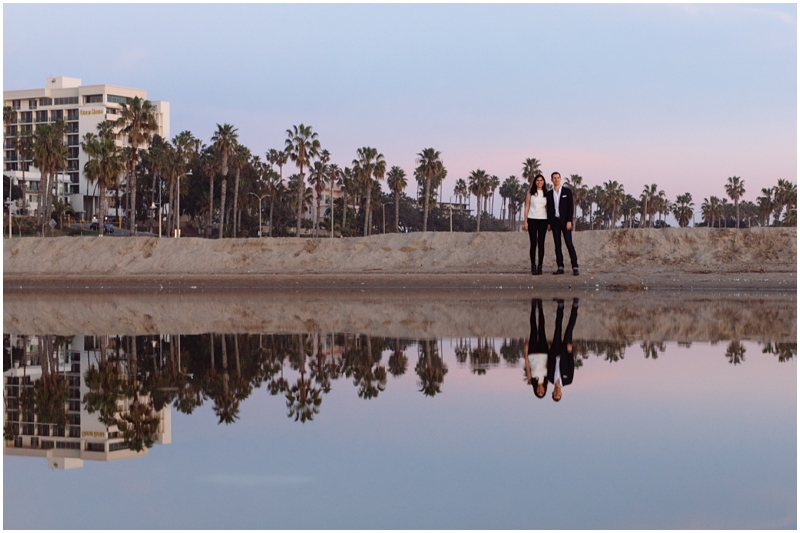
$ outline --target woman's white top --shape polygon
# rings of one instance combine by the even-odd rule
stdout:
[[[532,219],[547,219],[546,200],[543,190],[540,194],[532,194],[527,218]]]
[[[528,359],[530,363],[532,375],[532,378],[538,378],[538,383],[543,383],[547,375],[547,354],[543,353],[539,353],[535,354],[528,354]]]

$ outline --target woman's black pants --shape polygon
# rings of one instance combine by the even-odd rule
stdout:
[[[538,245],[538,264],[541,268],[544,256],[544,246],[548,223],[547,219],[535,219],[527,218],[530,243],[530,259],[532,269],[536,269],[537,265],[536,261],[537,255],[536,253]]]

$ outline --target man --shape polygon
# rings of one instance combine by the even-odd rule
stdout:
[[[560,401],[563,392],[562,387],[572,383],[574,376],[575,364],[572,339],[578,312],[579,298],[574,298],[569,320],[563,339],[561,335],[564,311],[564,300],[557,300],[557,310],[555,330],[547,361],[547,379],[555,385],[552,397],[555,402]]]
[[[570,256],[573,275],[579,275],[577,256],[572,241],[573,211],[574,211],[573,194],[569,188],[561,186],[561,177],[559,172],[552,172],[551,177],[553,187],[547,194],[547,209],[549,225],[553,233],[557,265],[557,269],[553,274],[558,275],[564,274],[564,262],[561,243],[562,233]]]

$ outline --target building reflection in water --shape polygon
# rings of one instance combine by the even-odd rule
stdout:
[[[46,457],[49,468],[80,468],[85,460],[105,461],[143,456],[152,445],[171,443],[171,409],[187,414],[209,401],[219,424],[230,424],[239,419],[241,403],[262,386],[269,395],[284,399],[288,418],[301,423],[313,421],[320,413],[324,397],[340,382],[351,382],[358,397],[368,400],[378,398],[387,388],[390,376],[397,378],[409,373],[413,349],[417,353],[413,369],[417,391],[431,398],[445,392],[445,378],[450,370],[444,359],[442,339],[408,339],[375,337],[363,334],[313,332],[296,334],[233,334],[118,336],[4,336],[4,455]],[[546,322],[548,354],[548,381],[560,387],[581,381],[573,375],[581,369],[584,361],[593,356],[612,363],[623,360],[631,346],[637,346],[646,359],[657,360],[667,349],[662,341],[595,340],[571,338],[577,318],[578,301],[568,302],[565,311],[563,302],[532,302],[541,320]],[[518,368],[528,382],[526,363],[527,330],[517,338],[478,337],[450,339],[457,369],[467,370],[478,379],[500,365]],[[797,343],[762,343],[762,353],[775,355],[778,362],[791,361],[797,354]],[[727,362],[736,365],[745,363],[746,351],[742,343],[733,339],[726,349]],[[561,325],[566,313],[568,319],[562,335]]]
[[[131,458],[145,455],[153,444],[169,444],[171,440],[171,409],[167,403],[154,404],[156,394],[141,385],[138,368],[137,343],[129,339],[126,351],[120,338],[110,341],[105,337],[43,335],[39,336],[7,336],[4,340],[4,380],[5,394],[4,417],[4,455],[46,458],[48,467],[59,469],[82,468],[84,460],[105,461]]]

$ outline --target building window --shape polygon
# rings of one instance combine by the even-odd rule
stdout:
[[[78,133],[79,131],[79,123],[77,122],[69,122],[66,124],[67,128],[67,130],[66,128],[67,133]]]
[[[69,109],[71,110],[67,110],[67,120],[70,121],[74,121],[79,119],[79,110],[77,109]]]
[[[17,126],[13,125],[14,126],[6,126],[6,135],[13,136],[17,135]]]
[[[17,159],[16,154],[14,150],[6,150],[5,155],[6,162],[7,161],[17,161]]]
[[[37,100],[35,99],[29,99],[28,103],[29,109],[35,110],[36,108],[37,110]]]
[[[75,171],[79,170],[79,161],[74,159],[68,161],[67,170],[70,171]]]
[[[68,402],[68,407],[69,411],[74,411],[79,412],[81,407],[81,403],[82,402],[73,400]]]
[[[85,95],[84,98],[84,104],[97,103],[102,103],[103,99],[102,94],[98,95]]]
[[[30,111],[20,112],[21,118],[21,123],[23,123],[27,124],[32,123],[33,119],[33,113]]]
[[[118,110],[114,108],[106,108],[106,113],[109,114],[114,115],[118,114]]]
[[[71,442],[60,441],[56,442],[56,448],[59,449],[65,449],[80,450],[80,442]]]
[[[52,436],[57,437],[65,437],[66,435],[66,428],[63,426],[53,426]]]
[[[69,428],[69,437],[74,438],[80,438],[81,434],[81,431],[79,426],[77,427],[73,426]]]
[[[39,441],[38,437],[32,437],[31,440],[31,447],[34,448],[38,448],[39,446]]]
[[[70,194],[80,194],[79,185],[70,185]]]
[[[77,146],[79,143],[79,136],[77,135],[68,135],[68,143],[67,141],[68,146]]]
[[[22,448],[23,446],[23,442],[22,437],[15,437],[14,442],[14,446],[18,448]]]
[[[54,441],[44,440],[42,441],[41,442],[41,448],[44,449],[51,449],[55,448],[55,444]]]
[[[87,451],[98,452],[103,452],[105,451],[105,447],[104,443],[91,442],[87,442],[85,450]]]
[[[109,443],[109,451],[111,452],[124,449],[128,449],[130,447],[123,441],[121,442],[117,442]]]
[[[72,147],[68,148],[68,158],[71,159],[75,159],[79,157],[79,148],[77,147]]]
[[[57,105],[71,105],[78,104],[78,98],[79,97],[75,96],[73,97],[69,97],[55,98],[54,100],[54,104]]]
[[[70,182],[73,184],[79,184],[79,173],[77,172],[70,172],[69,174]]]
[[[63,110],[53,110],[51,113],[51,121],[54,122],[58,120],[63,120]]]
[[[35,117],[36,122],[38,123],[47,122],[48,120],[48,112],[46,111],[37,111]]]
[[[21,127],[21,131],[25,133],[31,133],[33,130],[33,126],[29,124],[27,125],[22,125]]]
[[[125,97],[118,96],[109,94],[108,96],[107,94],[107,102],[111,103],[115,103],[122,104],[126,105],[128,99]]]
[[[49,425],[45,424],[38,424],[37,427],[37,434],[40,436],[50,436],[50,429]]]
[[[16,140],[12,138],[7,138],[5,142],[4,148],[7,149],[14,149],[16,144]]]
[[[39,189],[39,183],[41,182],[35,181],[28,181],[27,184],[28,185],[27,190],[30,191],[38,191]]]
[[[19,110],[21,109],[21,105],[20,100],[12,100],[12,108],[15,110]]]
[[[52,98],[46,97],[41,97],[43,98],[39,98],[39,106],[48,106],[52,105]]]

